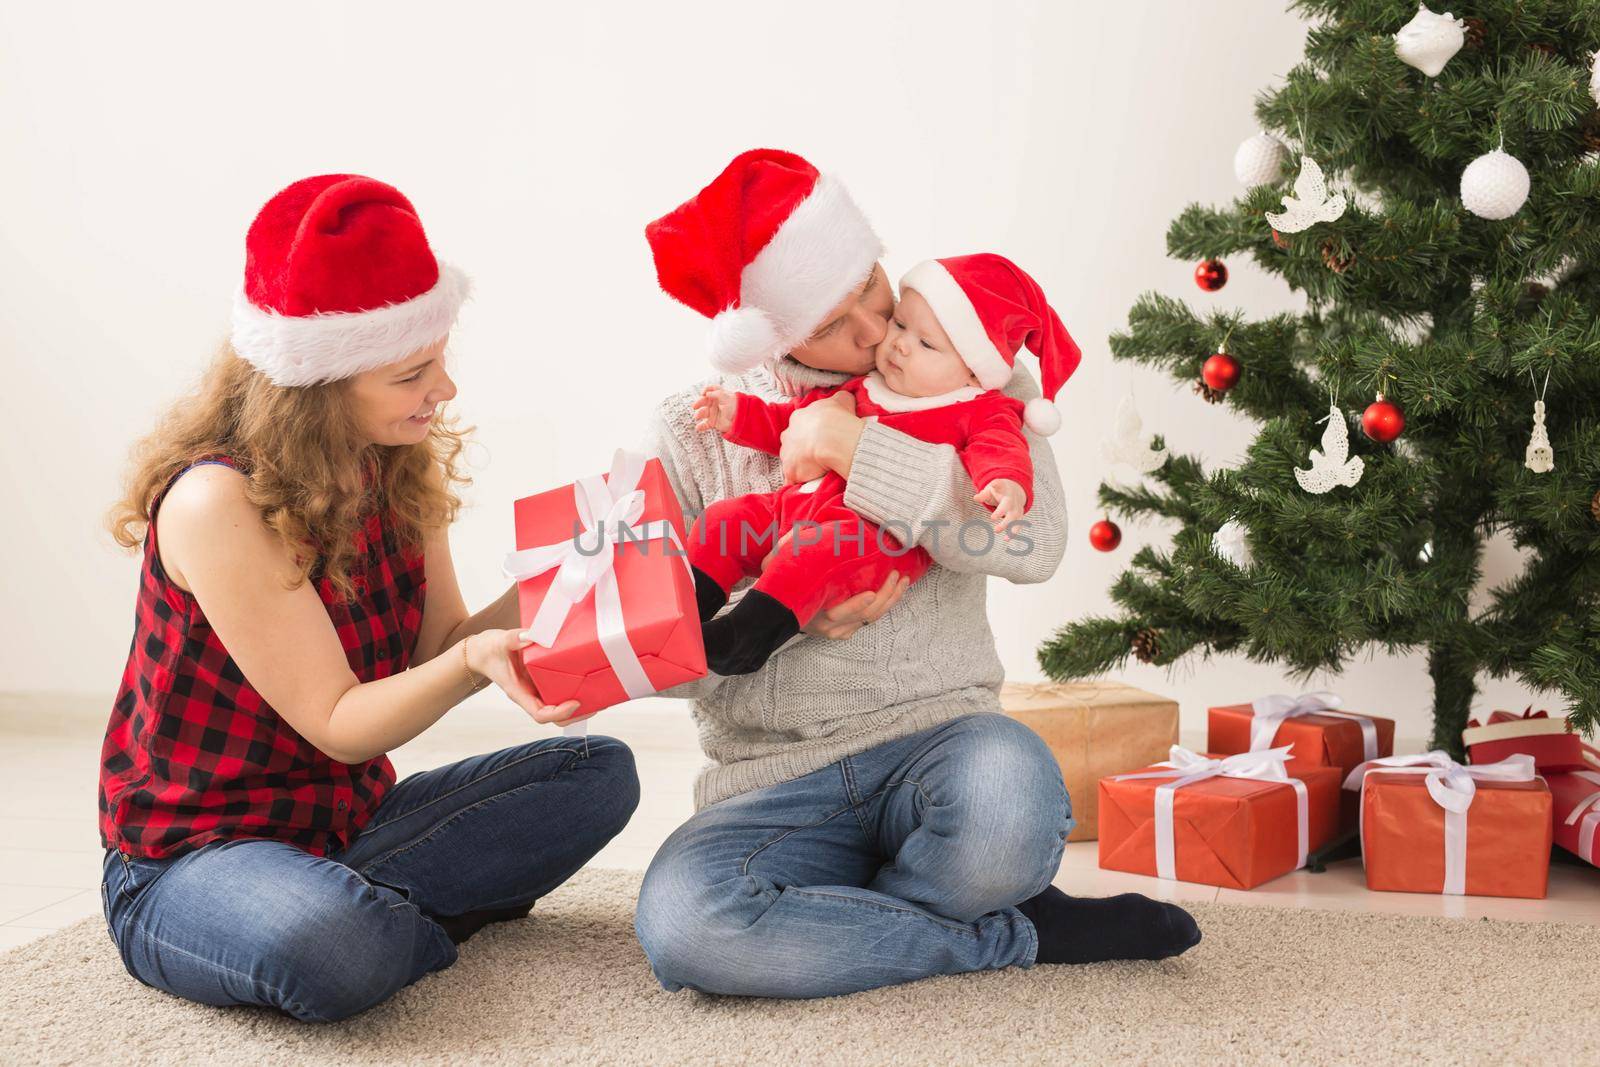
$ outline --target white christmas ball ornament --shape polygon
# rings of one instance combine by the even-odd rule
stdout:
[[[1502,220],[1516,213],[1526,201],[1530,188],[1530,179],[1527,169],[1519,160],[1502,150],[1498,149],[1479,157],[1467,166],[1462,175],[1460,192],[1463,205],[1473,213],[1485,219]]]
[[[1234,159],[1234,169],[1237,179],[1248,188],[1275,182],[1280,179],[1289,155],[1287,148],[1276,138],[1265,132],[1260,132],[1239,144]]]
[[[1431,77],[1437,76],[1451,58],[1463,47],[1465,40],[1465,20],[1455,19],[1449,11],[1441,15],[1431,12],[1424,3],[1410,22],[1395,34],[1395,54],[1404,62]]]
[[[1236,520],[1229,520],[1220,527],[1213,536],[1212,545],[1216,554],[1242,570],[1251,567],[1252,555],[1247,539],[1247,531],[1244,525]]]

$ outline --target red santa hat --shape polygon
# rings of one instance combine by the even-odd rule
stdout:
[[[708,354],[714,367],[731,374],[748,370],[805,343],[830,310],[866,279],[882,253],[881,242],[842,184],[791,152],[759,148],[739,155],[695,197],[645,227],[663,291],[712,320]]]
[[[234,350],[279,386],[297,387],[346,378],[399,360],[447,335],[471,286],[463,272],[435,258],[414,207],[395,187],[360,175],[334,174],[301,179],[273,196],[258,213],[247,234],[244,282],[234,299],[231,340]]]
[[[1028,401],[1025,413],[1026,426],[1043,436],[1053,434],[1061,425],[1060,413],[1054,403],[1058,391],[1081,363],[1081,351],[1047,301],[1041,288],[1028,274],[1004,257],[990,252],[921,262],[905,274],[900,283],[901,290],[914,289],[927,301],[962,358],[985,389],[1001,389],[1012,376],[1016,353],[1025,346],[1040,361],[1042,397]]]

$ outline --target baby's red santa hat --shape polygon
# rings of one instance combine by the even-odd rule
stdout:
[[[645,227],[662,290],[713,321],[708,345],[711,364],[729,374],[748,370],[804,344],[830,310],[867,278],[882,253],[882,244],[841,183],[791,152],[760,148],[740,154],[695,197]]]
[[[301,387],[341,379],[396,362],[448,334],[471,285],[462,271],[435,259],[414,206],[394,186],[360,175],[332,174],[301,179],[280,191],[265,204],[247,231],[244,284],[234,297],[231,340],[234,350],[280,387]]]
[[[1043,436],[1055,433],[1062,421],[1054,401],[1060,388],[1078,367],[1082,353],[1046,299],[1042,289],[1028,274],[1005,257],[990,252],[971,255],[923,261],[905,274],[900,283],[901,290],[914,289],[927,301],[961,357],[985,389],[1000,389],[1011,379],[1016,353],[1024,346],[1040,360],[1043,396],[1028,401],[1025,412],[1026,426]]]

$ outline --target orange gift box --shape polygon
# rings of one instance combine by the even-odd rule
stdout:
[[[1298,832],[1299,806],[1296,788],[1284,780],[1216,776],[1172,789],[1172,873],[1178,880],[1247,890],[1300,867]],[[1161,777],[1106,777],[1099,782],[1099,865],[1104,869],[1158,876],[1158,789],[1187,773],[1182,769],[1152,767],[1143,772]],[[1290,776],[1304,782],[1307,804],[1307,850],[1315,850],[1330,841],[1338,822],[1340,773],[1337,769],[1299,765],[1290,768]]]
[[[1367,885],[1370,890],[1538,898],[1545,897],[1552,840],[1552,796],[1544,780],[1534,775],[1531,757],[1526,759],[1528,780],[1477,779],[1468,806],[1457,814],[1442,806],[1428,780],[1439,773],[1405,773],[1378,767],[1369,770],[1361,781],[1362,846]],[[1455,766],[1455,772],[1485,769]]]
[[[527,575],[531,553],[551,555],[564,551],[574,570],[591,563],[601,551],[612,553],[610,572],[571,603],[551,645],[530,644],[522,650],[523,660],[543,701],[552,705],[576,698],[580,716],[706,675],[707,669],[693,582],[683,550],[685,537],[682,511],[659,460],[619,452],[610,473],[517,500],[514,509],[517,552],[507,559],[507,571],[518,580],[520,612],[524,627],[531,629],[559,574],[558,566]],[[601,547],[592,527],[604,523],[612,542]],[[616,520],[625,523],[630,531],[613,532]],[[621,625],[600,625],[608,619]]]
[[[1321,712],[1312,712],[1283,719],[1268,747],[1291,745],[1294,762],[1339,768],[1345,775],[1367,759],[1392,755],[1395,725],[1392,719],[1369,716],[1376,733],[1376,750],[1370,754],[1366,753],[1362,725],[1353,719]],[[1251,702],[1209,708],[1207,746],[1212,752],[1229,754],[1250,751],[1254,710]]]

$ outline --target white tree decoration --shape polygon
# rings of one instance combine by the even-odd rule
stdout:
[[[1293,196],[1285,196],[1282,201],[1285,209],[1282,213],[1265,212],[1265,219],[1280,233],[1294,233],[1303,231],[1319,222],[1330,222],[1339,218],[1345,210],[1346,202],[1342,195],[1330,196],[1320,165],[1309,156],[1302,155],[1302,168],[1294,183]]]
[[[1463,47],[1465,40],[1465,20],[1455,19],[1449,11],[1441,15],[1431,12],[1424,3],[1410,22],[1395,34],[1394,53],[1404,62],[1430,77],[1436,77],[1452,57]]]
[[[1282,142],[1272,135],[1262,131],[1245,140],[1238,146],[1234,159],[1235,176],[1247,188],[1279,181],[1284,164],[1288,161],[1288,151]]]
[[[1113,424],[1112,436],[1101,441],[1100,453],[1104,462],[1111,465],[1124,464],[1144,475],[1160,468],[1167,458],[1167,450],[1153,448],[1152,436],[1142,434],[1142,420],[1137,411],[1133,395],[1129,392],[1120,403]]]
[[[1549,380],[1548,371],[1545,382],[1535,403],[1534,412],[1534,423],[1530,441],[1525,452],[1525,467],[1536,473],[1547,473],[1554,469],[1553,449],[1549,440],[1545,423],[1545,407],[1544,396],[1547,391]]]
[[[1212,546],[1217,555],[1243,570],[1251,566],[1253,559],[1247,539],[1247,528],[1236,519],[1231,519],[1220,527],[1213,535]]]
[[[1364,462],[1360,456],[1350,457],[1348,429],[1343,412],[1334,404],[1330,404],[1329,412],[1323,421],[1328,422],[1321,439],[1322,450],[1312,449],[1310,453],[1311,466],[1308,470],[1296,468],[1294,474],[1302,490],[1316,494],[1326,493],[1337,486],[1352,487],[1358,483],[1364,470]]]

